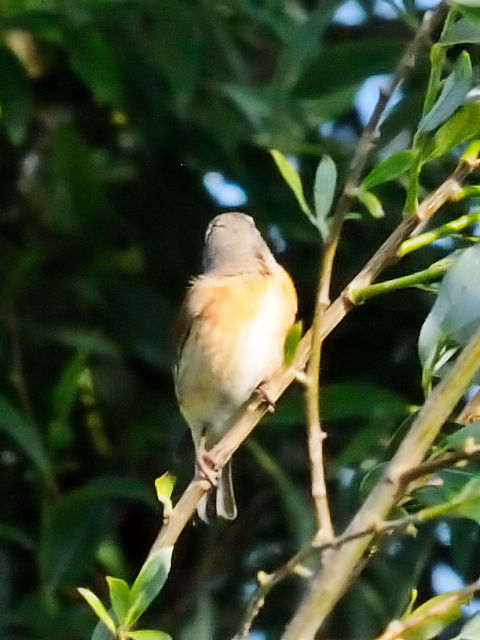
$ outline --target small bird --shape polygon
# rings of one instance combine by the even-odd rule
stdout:
[[[265,400],[269,400],[262,386],[283,363],[285,338],[295,319],[297,308],[297,298],[295,288],[289,274],[278,264],[251,217],[239,212],[231,212],[218,215],[211,220],[206,231],[203,255],[203,273],[192,280],[182,307],[178,358],[174,373],[176,394],[181,411],[191,430],[195,446],[197,474],[213,483],[212,491],[203,497],[197,508],[198,516],[206,522],[210,522],[213,512],[229,521],[238,515],[232,484],[230,461],[217,473],[212,467],[208,452],[233,425],[256,389]]]

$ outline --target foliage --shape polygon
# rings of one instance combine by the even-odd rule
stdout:
[[[90,637],[96,621],[76,587],[101,619],[93,638],[119,637],[146,640],[233,637],[260,572],[273,572],[313,535],[302,386],[292,387],[234,460],[240,516],[233,524],[187,527],[175,548],[170,569],[171,548],[145,558],[162,522],[153,480],[168,470],[178,477],[173,496],[174,504],[193,472],[193,451],[174,458],[185,428],[176,406],[171,381],[175,316],[190,275],[198,272],[203,230],[214,213],[239,206],[251,212],[297,284],[304,327],[310,326],[316,294],[320,245],[331,229],[332,217],[365,121],[361,96],[377,74],[391,74],[417,28],[422,13],[409,1],[386,15],[373,0],[361,0],[357,25],[341,19],[348,2],[273,2],[249,0],[195,3],[179,0],[0,0],[0,91],[1,315],[0,354],[0,636],[9,640],[78,640]],[[349,317],[325,344],[322,366],[321,408],[327,431],[327,480],[335,528],[341,531],[364,498],[364,479],[388,461],[406,432],[408,418],[424,400],[416,345],[419,336],[425,390],[478,326],[478,246],[469,247],[477,229],[473,222],[479,193],[474,174],[462,193],[436,215],[434,224],[444,231],[423,238],[387,277],[417,273],[454,251],[461,252],[441,285],[436,301],[422,287],[375,297]],[[480,15],[474,2],[453,8],[432,46],[425,44],[382,123],[382,134],[354,191],[335,265],[333,293],[340,291],[399,222],[450,175],[461,154],[472,161],[477,156],[480,125],[480,103],[475,101]],[[440,561],[448,563],[465,584],[478,578],[478,466],[471,462],[466,468],[441,470],[442,486],[423,487],[401,506],[410,513],[448,503],[457,507],[440,526],[421,525],[415,540],[399,533],[385,542],[328,620],[325,637],[372,638],[401,616],[415,586],[421,603],[403,622],[429,611],[406,638],[430,638],[459,616],[463,592],[437,617],[438,587],[432,579]],[[253,626],[264,638],[277,638],[294,611],[303,588],[298,577],[288,580],[270,596]],[[479,437],[478,423],[465,428],[449,425],[431,455],[462,450]],[[156,488],[166,517],[171,510],[172,476],[163,476]],[[297,325],[290,335],[285,357],[293,361],[303,327]],[[472,620],[458,637],[478,638],[478,622]],[[210,187],[212,175],[224,188],[220,195]]]

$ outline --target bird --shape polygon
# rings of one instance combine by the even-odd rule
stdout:
[[[175,390],[180,410],[190,428],[195,446],[197,476],[208,480],[213,487],[198,503],[197,512],[201,520],[209,523],[215,515],[231,521],[237,517],[237,508],[233,490],[230,460],[218,473],[207,453],[235,423],[246,404],[256,391],[270,405],[265,383],[283,363],[285,339],[295,320],[297,309],[297,294],[290,275],[276,260],[251,217],[241,212],[234,211],[217,215],[210,222],[205,233],[202,273],[192,279],[181,308],[177,360],[174,368]]]

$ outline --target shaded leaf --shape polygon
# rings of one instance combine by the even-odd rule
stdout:
[[[125,619],[125,625],[129,626],[138,620],[161,590],[168,576],[170,570],[171,558],[173,547],[167,547],[154,552],[147,558],[130,590],[130,607]]]
[[[0,429],[7,433],[30,458],[45,477],[49,478],[51,475],[51,465],[37,429],[33,423],[25,416],[20,413],[9,401],[6,397],[0,395]]]
[[[327,218],[330,212],[335,193],[337,178],[337,169],[335,163],[329,155],[324,155],[316,170],[314,185],[314,191],[315,213],[318,227],[324,240],[328,237],[328,225]]]
[[[439,97],[432,108],[422,119],[419,125],[419,132],[429,132],[436,128],[451,116],[463,103],[466,95],[471,86],[472,80],[472,68],[470,57],[467,52],[463,51],[457,59],[454,70],[447,78]]]
[[[366,176],[362,182],[362,188],[368,190],[375,186],[390,181],[407,172],[411,165],[413,157],[411,150],[405,150],[396,153],[388,157],[379,164]]]
[[[84,588],[78,588],[78,591],[84,598],[99,618],[109,630],[114,634],[116,629],[115,623],[100,600],[93,592],[88,589]]]
[[[440,42],[444,45],[449,46],[461,43],[472,43],[476,44],[480,43],[480,26],[465,18],[461,18],[460,20],[450,26],[443,35]]]
[[[460,450],[464,449],[467,442],[473,440],[476,444],[480,444],[480,420],[467,425],[459,429],[455,432],[449,435],[446,439],[446,444],[449,449]]]
[[[12,143],[17,145],[22,143],[26,134],[33,102],[31,90],[24,68],[16,56],[4,46],[0,46],[0,125],[5,128]]]

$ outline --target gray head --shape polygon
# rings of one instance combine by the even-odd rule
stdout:
[[[217,216],[211,220],[206,231],[203,258],[204,272],[215,272],[232,275],[237,273],[250,272],[269,272],[275,264],[275,260],[268,247],[255,225],[253,218],[239,212],[228,212]]]

